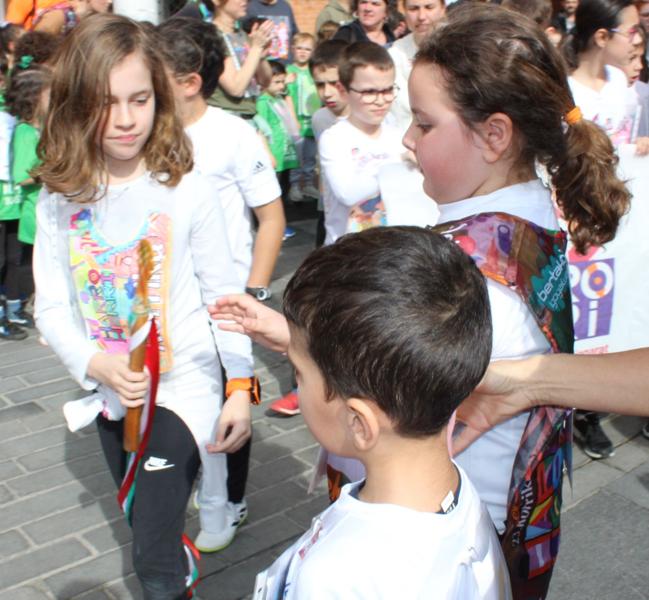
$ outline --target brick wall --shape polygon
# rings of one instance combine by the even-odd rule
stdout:
[[[328,0],[289,0],[290,5],[291,3],[300,31],[315,33],[315,24],[317,16],[322,9],[326,6]]]

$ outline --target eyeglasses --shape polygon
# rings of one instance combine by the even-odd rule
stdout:
[[[376,102],[379,96],[381,96],[385,102],[390,102],[396,97],[399,88],[396,84],[388,88],[380,90],[375,89],[363,90],[358,90],[350,87],[349,90],[359,94],[363,103],[368,105]]]
[[[622,30],[615,28],[609,29],[609,32],[616,33],[625,37],[629,40],[633,40],[634,37],[639,33],[640,29],[639,24],[631,27],[628,31],[624,32]]]

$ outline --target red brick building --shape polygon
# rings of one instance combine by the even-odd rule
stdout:
[[[288,0],[292,7],[299,27],[301,31],[315,33],[315,24],[317,16],[322,9],[326,6],[328,0]]]

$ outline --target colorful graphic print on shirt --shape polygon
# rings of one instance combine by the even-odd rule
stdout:
[[[148,287],[148,293],[151,311],[159,326],[160,370],[164,373],[172,368],[172,351],[168,329],[167,307],[169,303],[170,275],[171,220],[167,214],[151,213],[136,237],[130,241],[115,247],[106,240],[94,225],[92,208],[84,208],[71,216],[69,234],[70,266],[80,310],[90,338],[100,350],[112,354],[128,354],[129,320],[138,280],[138,260],[137,253],[139,240],[145,238],[150,241],[154,252],[154,268]]]

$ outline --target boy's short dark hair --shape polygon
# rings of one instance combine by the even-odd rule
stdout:
[[[285,75],[287,71],[285,66],[281,62],[273,60],[275,61],[269,61],[272,76],[281,75]]]
[[[199,74],[202,80],[201,96],[206,99],[214,93],[224,69],[224,62],[227,54],[225,46],[213,24],[189,17],[174,17],[157,26],[157,33],[164,61],[176,77],[180,77],[194,73]]]
[[[345,50],[343,54],[343,58],[339,66],[339,73],[340,81],[345,88],[349,90],[356,69],[370,66],[382,71],[387,71],[394,68],[394,64],[392,59],[386,49],[376,43],[363,41],[350,44]]]
[[[350,44],[343,40],[335,40],[331,39],[320,43],[316,46],[312,55],[309,61],[309,68],[312,76],[316,68],[338,68],[343,59],[345,50]]]
[[[489,303],[485,281],[475,264],[456,244],[429,230],[415,227],[385,227],[343,236],[335,244],[315,250],[298,269],[288,284],[284,296],[284,313],[290,324],[304,336],[307,350],[323,376],[328,399],[358,397],[372,400],[389,416],[398,434],[415,437],[435,435],[446,425],[455,409],[480,381],[487,367],[491,352],[491,324]]]

